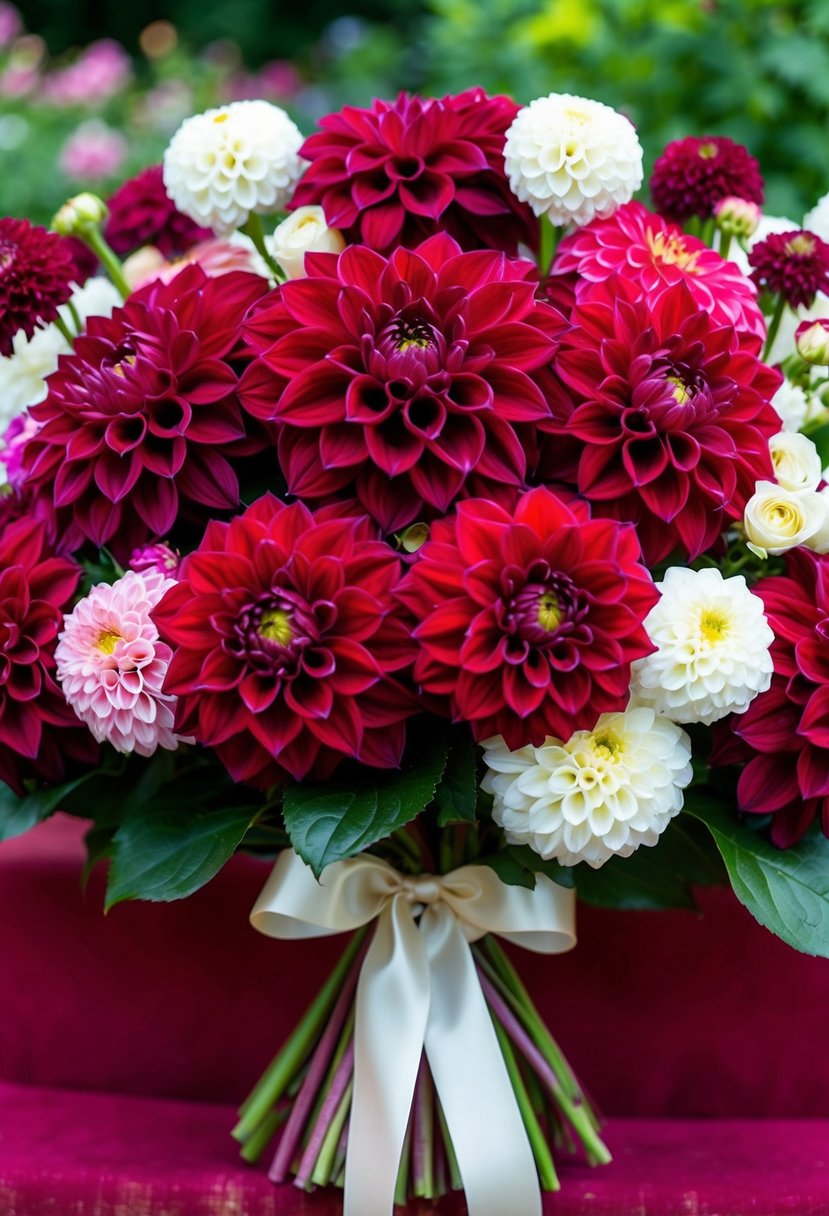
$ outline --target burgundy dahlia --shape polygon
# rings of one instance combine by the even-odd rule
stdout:
[[[418,686],[457,721],[468,721],[478,741],[501,734],[511,749],[542,743],[549,734],[567,739],[578,728],[592,729],[601,713],[623,709],[628,699],[631,662],[653,650],[642,623],[659,596],[641,558],[634,528],[604,519],[590,519],[588,507],[579,501],[566,502],[544,487],[524,493],[510,512],[486,500],[468,500],[458,505],[456,514],[433,525],[431,535],[397,592],[418,622],[413,634],[420,648],[413,674]]]
[[[362,246],[350,247],[340,255],[311,255],[305,260],[309,277],[284,284],[249,321],[245,333],[262,354],[242,378],[242,401],[251,414],[279,425],[279,457],[291,494],[321,500],[342,492],[355,493],[364,508],[387,532],[444,511],[472,485],[480,494],[523,485],[527,470],[523,433],[550,415],[549,396],[559,390],[548,368],[565,321],[555,309],[536,300],[532,264],[491,252],[462,253],[449,236],[437,235],[413,251],[398,248],[388,260]]]
[[[729,720],[732,737],[722,732],[712,759],[715,764],[745,763],[738,785],[739,808],[746,813],[772,814],[771,838],[782,849],[797,842],[817,818],[825,835],[829,836],[829,562],[801,548],[788,555],[786,575],[763,578],[752,588],[764,601],[766,615],[775,635],[771,650],[775,670],[770,688],[755,699],[745,713]]]
[[[766,336],[766,325],[752,285],[735,264],[725,261],[702,241],[690,235],[635,200],[621,206],[608,218],[594,220],[565,238],[559,247],[553,268],[553,276],[572,276],[577,299],[590,292],[592,283],[605,281],[611,274],[621,274],[637,283],[642,296],[652,303],[657,295],[673,284],[685,283],[699,308],[708,313],[713,323],[732,326],[740,332],[755,335],[759,349]]]
[[[535,247],[537,226],[530,209],[512,194],[505,173],[503,155],[505,134],[520,107],[506,96],[491,97],[477,87],[455,96],[427,100],[401,93],[395,103],[377,100],[369,109],[347,107],[320,120],[320,130],[305,141],[300,154],[311,162],[295,191],[291,206],[322,205],[328,225],[343,230],[349,242],[362,244],[386,254],[398,245],[412,247],[438,231],[448,232],[464,249],[495,248],[515,256],[519,243]]]
[[[185,560],[178,584],[168,592],[153,614],[162,635],[175,649],[164,690],[179,695],[176,730],[214,748],[234,779],[264,787],[286,776],[324,778],[346,757],[374,767],[389,768],[399,765],[405,737],[405,721],[417,705],[394,674],[411,663],[412,641],[396,610],[393,592],[400,578],[401,564],[367,519],[327,508],[315,515],[299,502],[288,506],[268,494],[228,524],[210,523],[200,547]]]
[[[669,143],[654,165],[650,183],[650,190],[656,209],[669,220],[682,223],[693,217],[705,219],[713,215],[716,204],[725,197],[734,196],[761,205],[764,198],[764,186],[759,165],[744,146],[722,136],[691,136]]]
[[[76,270],[70,249],[63,238],[42,228],[12,217],[0,217],[0,356],[12,355],[14,335],[21,329],[29,339],[38,327],[48,324],[58,316],[58,309],[69,299]]]
[[[539,474],[546,480],[573,484],[599,514],[636,523],[645,559],[654,563],[678,548],[693,558],[712,546],[731,519],[740,518],[758,479],[773,479],[767,440],[779,430],[779,419],[769,400],[781,382],[780,375],[757,360],[756,338],[713,323],[684,283],[675,283],[649,302],[630,279],[617,275],[595,285],[572,313],[573,328],[563,337],[555,370],[570,394],[570,405],[562,411],[557,404],[553,421],[541,425],[550,434],[543,447]]]
[[[248,307],[268,290],[264,279],[241,272],[210,279],[200,268],[191,265],[169,283],[154,282],[129,298],[110,318],[94,318],[50,380],[48,397],[30,410],[40,427],[24,448],[23,464],[40,513],[50,519],[65,549],[72,551],[88,540],[99,546],[110,543],[125,558],[133,547],[168,534],[182,512],[201,522],[210,513],[235,509],[240,503],[235,459],[260,451],[267,441],[257,424],[246,417],[237,396],[241,322]]]
[[[814,233],[802,229],[781,233],[773,233],[753,246],[747,257],[752,268],[751,277],[757,287],[775,295],[780,295],[791,308],[810,307],[818,293],[829,294],[829,246]]]
[[[68,759],[94,761],[97,749],[91,736],[68,706],[55,679],[54,653],[65,610],[69,607],[81,573],[77,564],[53,555],[46,544],[44,525],[28,517],[4,525],[0,533],[0,778],[21,795],[25,778],[60,781]]]
[[[162,165],[154,165],[145,169],[131,179],[124,182],[108,201],[109,216],[105,229],[106,239],[117,254],[123,256],[147,245],[156,246],[165,257],[170,258],[183,254],[199,241],[211,238],[213,234],[210,230],[199,227],[187,216],[178,211],[164,188]]]

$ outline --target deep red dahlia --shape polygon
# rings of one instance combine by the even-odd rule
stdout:
[[[121,556],[148,540],[167,535],[181,511],[201,521],[209,512],[235,509],[240,504],[235,459],[260,450],[266,441],[257,424],[244,416],[237,394],[241,323],[248,306],[268,291],[265,279],[241,272],[210,279],[198,266],[188,267],[169,283],[154,282],[132,296],[111,318],[94,318],[50,380],[48,397],[30,411],[41,427],[26,446],[22,462],[39,511],[51,520],[64,548],[74,550],[87,539],[99,546],[111,543]]]
[[[656,209],[669,220],[682,223],[692,217],[705,219],[713,215],[715,204],[725,197],[734,196],[761,205],[764,198],[764,186],[759,164],[745,147],[726,137],[718,136],[690,137],[670,142],[655,162],[650,182],[650,190]]]
[[[829,246],[815,234],[805,230],[795,230],[783,233],[773,233],[753,246],[747,257],[752,268],[751,278],[758,287],[775,295],[780,294],[791,308],[810,307],[818,293],[829,294]]]
[[[315,515],[299,502],[288,506],[268,494],[228,524],[211,522],[199,548],[184,561],[178,585],[169,591],[153,614],[162,635],[175,649],[164,690],[179,695],[177,729],[214,748],[234,779],[265,786],[285,776],[325,778],[346,756],[375,767],[387,768],[399,765],[405,734],[404,720],[416,710],[416,702],[393,675],[412,662],[411,637],[396,613],[393,592],[400,578],[401,564],[367,519],[327,508]]]
[[[607,520],[591,519],[585,503],[565,501],[544,487],[524,493],[511,512],[483,499],[459,503],[456,515],[434,523],[431,535],[397,592],[419,623],[413,632],[420,648],[414,670],[415,683],[447,709],[455,721],[468,721],[478,741],[501,734],[513,750],[551,735],[567,739],[578,728],[592,728],[602,712],[624,709],[629,694],[630,663],[653,649],[641,622],[659,597],[644,565],[633,527]]]
[[[384,254],[400,245],[412,247],[438,231],[448,232],[464,249],[494,248],[515,255],[520,242],[535,248],[537,225],[529,208],[512,194],[506,177],[503,158],[505,134],[520,107],[506,96],[490,97],[478,87],[455,96],[426,100],[401,93],[395,103],[376,100],[368,110],[349,106],[320,120],[321,130],[305,141],[300,154],[311,162],[295,191],[291,206],[322,204],[328,225],[342,229],[350,243],[362,243]]]
[[[544,479],[574,484],[599,514],[636,523],[643,552],[649,562],[659,561],[677,547],[693,558],[712,546],[731,519],[739,518],[759,478],[773,479],[767,440],[779,430],[779,418],[769,402],[780,383],[781,375],[758,361],[756,338],[713,323],[683,282],[668,287],[649,302],[630,279],[617,275],[595,285],[572,313],[573,329],[563,338],[556,362],[557,374],[572,396],[564,412],[557,403],[553,421],[541,425],[549,434],[542,451],[540,474]]]
[[[168,259],[185,252],[198,242],[212,237],[212,232],[197,225],[187,216],[179,212],[167,194],[163,181],[162,165],[152,165],[122,184],[107,202],[110,214],[105,229],[106,239],[116,253],[123,256],[145,245],[155,246]]]
[[[829,836],[829,562],[800,548],[788,556],[786,575],[761,579],[753,589],[764,601],[766,614],[775,636],[771,651],[775,669],[770,689],[756,697],[746,712],[729,720],[732,739],[722,732],[712,759],[715,764],[746,763],[738,784],[738,804],[743,812],[773,815],[771,837],[780,848],[796,843],[817,817],[825,835]]]
[[[323,499],[343,491],[356,493],[365,510],[387,531],[445,510],[465,491],[471,474],[479,493],[524,483],[527,463],[522,440],[523,426],[550,417],[549,395],[559,391],[548,367],[565,322],[558,312],[536,299],[532,265],[492,252],[462,253],[451,238],[438,234],[414,251],[398,249],[388,260],[362,246],[350,247],[340,255],[310,255],[306,261],[309,277],[284,284],[246,326],[247,337],[263,354],[242,376],[242,400],[252,415],[279,423],[279,454],[290,492],[304,498]]]
[[[705,244],[635,201],[622,205],[610,218],[594,220],[564,239],[559,247],[553,268],[553,275],[575,276],[576,298],[583,297],[592,283],[605,281],[611,274],[619,273],[637,282],[641,295],[653,303],[656,295],[672,284],[685,282],[700,309],[708,313],[713,323],[732,326],[740,332],[752,334],[757,338],[759,349],[766,336],[766,326],[751,283],[734,263],[727,262]]]
[[[58,310],[71,296],[71,284],[76,272],[70,249],[61,237],[27,221],[0,216],[0,355],[7,356],[13,354],[13,338],[21,328],[29,339],[36,329],[53,321],[58,314]]]
[[[80,574],[77,564],[52,555],[46,543],[44,525],[28,517],[7,524],[0,532],[0,778],[21,795],[26,777],[56,782],[64,775],[66,759],[94,760],[97,750],[90,734],[67,705],[54,676],[54,652],[63,617],[76,588]]]

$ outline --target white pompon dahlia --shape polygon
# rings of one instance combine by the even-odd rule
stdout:
[[[780,418],[784,431],[793,433],[800,430],[807,418],[809,411],[809,400],[803,389],[787,380],[784,380],[771,399],[771,404]]]
[[[247,100],[232,103],[186,119],[173,137],[164,155],[163,179],[167,192],[179,210],[202,226],[211,228],[219,235],[226,235],[245,224],[251,213],[266,214],[282,210],[289,200],[307,163],[298,156],[304,137],[281,107],[261,100]]]
[[[534,101],[518,113],[506,133],[505,164],[512,191],[520,200],[528,203],[536,215],[547,215],[553,224],[582,226],[597,216],[606,217],[632,198],[643,179],[643,153],[633,124],[623,115],[603,103],[567,94],[553,94]]]
[[[813,208],[805,214],[803,221],[802,228],[814,233],[825,241],[829,241],[829,192],[820,197]]]
[[[683,805],[683,791],[692,777],[690,740],[679,726],[644,706],[602,715],[593,731],[577,731],[566,743],[550,737],[543,745],[510,752],[501,736],[484,742],[485,760],[489,770],[481,786],[493,796],[493,817],[505,832],[508,843],[529,845],[545,860],[554,859],[567,866],[584,862],[597,869],[613,856],[627,857],[641,845],[652,846]]]
[[[170,647],[161,641],[150,613],[174,582],[155,569],[139,572],[131,570],[111,585],[98,583],[65,617],[55,654],[58,677],[68,704],[100,743],[107,740],[117,751],[149,756],[158,749],[175,750],[180,742],[194,742],[174,734],[175,697],[161,691],[172,654]]]
[[[679,723],[712,723],[731,713],[744,713],[755,696],[769,688],[773,667],[769,649],[775,637],[764,615],[763,601],[750,591],[742,575],[726,578],[716,569],[691,570],[683,567],[668,568],[662,583],[656,583],[662,597],[645,619],[644,626],[657,649],[654,653],[633,663],[631,691],[637,702],[652,707],[658,713]]]

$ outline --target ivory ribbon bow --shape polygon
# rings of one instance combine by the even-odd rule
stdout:
[[[567,951],[575,944],[575,894],[540,875],[534,890],[505,885],[488,866],[465,866],[442,876],[406,877],[378,858],[362,855],[328,866],[319,883],[294,851],[283,851],[250,916],[254,927],[269,937],[306,940],[349,931],[377,920],[376,931],[362,966],[356,998],[354,1084],[345,1174],[344,1216],[391,1216],[397,1176],[422,1053],[426,1053],[458,1162],[470,1216],[541,1216],[541,1197],[533,1156],[468,944],[491,932],[532,951],[552,954]]]

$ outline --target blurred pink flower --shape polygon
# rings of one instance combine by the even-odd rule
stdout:
[[[9,50],[6,64],[0,75],[0,95],[12,99],[26,96],[33,92],[40,81],[40,70],[47,53],[45,42],[38,35],[24,34],[13,42]]]
[[[289,100],[296,96],[303,86],[304,81],[294,65],[289,60],[277,60],[266,63],[258,73],[236,72],[226,81],[226,91],[228,100],[244,100],[261,98],[266,100],[283,101]]]
[[[128,143],[124,136],[100,120],[94,119],[81,123],[64,144],[59,155],[59,166],[68,178],[81,182],[98,181],[113,176],[121,168],[128,151]]]
[[[0,49],[8,46],[23,33],[24,28],[20,12],[14,5],[4,0],[0,0]]]
[[[227,240],[211,239],[197,244],[181,257],[173,261],[167,261],[155,246],[147,246],[137,251],[124,262],[123,270],[129,285],[134,292],[149,282],[158,280],[167,283],[177,276],[185,267],[194,263],[199,265],[209,277],[216,277],[234,271],[244,271],[252,273],[263,273],[263,268],[253,247],[246,244],[234,244]]]
[[[42,95],[44,99],[57,106],[81,105],[96,106],[109,99],[125,87],[131,76],[131,62],[127,53],[119,43],[111,39],[104,39],[90,44],[73,64],[49,73],[42,83]]]
[[[5,482],[17,491],[22,488],[25,478],[22,467],[22,451],[31,436],[37,432],[39,425],[26,411],[14,417],[0,439],[0,465],[4,466],[0,471],[0,484]]]

